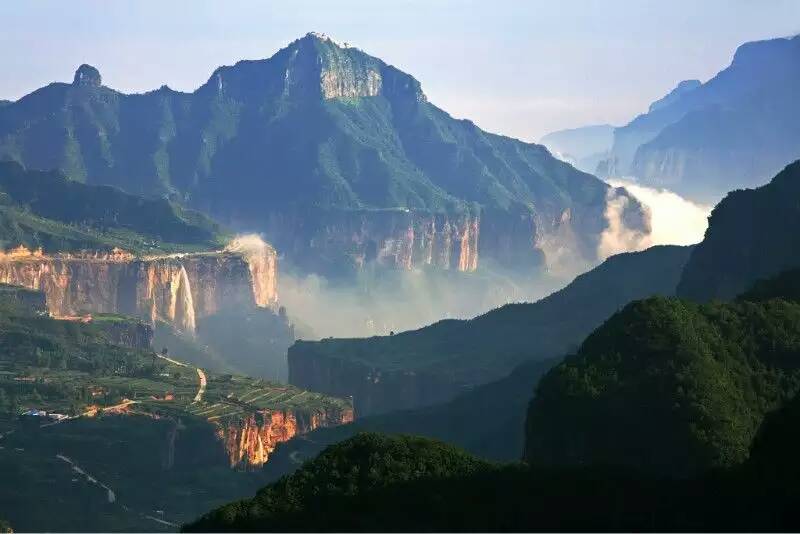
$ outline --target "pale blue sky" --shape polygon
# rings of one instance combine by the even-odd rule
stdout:
[[[70,81],[78,64],[85,62],[98,66],[106,85],[127,92],[142,92],[165,84],[189,92],[205,81],[216,66],[242,60],[268,57],[290,41],[310,31],[321,31],[377,56],[418,77],[431,101],[458,117],[470,118],[486,129],[533,141],[550,130],[601,122],[624,123],[683,78],[707,79],[726,65],[741,42],[800,33],[800,0],[522,1],[497,0],[475,1],[319,1],[87,0],[4,0],[0,5],[3,32],[0,37],[0,98],[15,99],[50,81]]]

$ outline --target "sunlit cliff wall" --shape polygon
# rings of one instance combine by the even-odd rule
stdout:
[[[127,314],[167,322],[184,332],[194,332],[198,318],[210,315],[226,306],[269,306],[277,301],[275,288],[277,272],[275,251],[269,246],[258,256],[248,256],[239,252],[229,251],[136,258],[119,250],[109,254],[56,255],[50,256],[19,249],[0,255],[0,282],[41,290],[45,293],[50,313],[57,316],[68,316],[86,312]]]
[[[300,266],[314,272],[325,272],[331,267],[347,266],[359,270],[372,263],[391,268],[407,270],[429,266],[446,270],[472,271],[477,268],[479,259],[478,249],[480,221],[478,216],[468,214],[452,215],[426,213],[402,210],[331,212],[320,217],[294,213],[272,213],[266,223],[267,235]]]
[[[537,212],[484,210],[479,213],[468,212],[449,214],[400,209],[384,210],[340,211],[334,210],[323,213],[297,213],[290,210],[270,213],[263,224],[267,238],[304,270],[326,273],[344,266],[358,271],[372,264],[404,270],[432,267],[437,269],[471,272],[484,265],[494,264],[529,274],[542,270],[558,273],[566,271],[582,271],[599,260],[598,247],[602,236],[608,225],[604,212],[607,204],[603,200],[591,214],[568,208],[543,210]],[[622,220],[626,226],[634,229],[649,227],[649,221],[636,219],[635,204],[627,207]]]
[[[278,443],[285,442],[297,435],[306,433],[320,427],[332,426],[352,422],[354,413],[351,409],[320,411],[307,413],[288,411],[260,411],[245,418],[218,422],[218,437],[223,441],[231,468],[249,469],[259,467],[266,462]]]

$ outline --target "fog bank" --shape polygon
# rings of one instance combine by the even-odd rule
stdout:
[[[471,318],[507,303],[536,300],[562,286],[567,281],[544,276],[527,280],[484,268],[472,273],[425,270],[402,271],[374,268],[369,268],[360,273],[351,285],[335,284],[320,275],[295,275],[282,269],[279,275],[279,296],[281,305],[285,306],[299,339],[317,339],[325,337],[361,337],[386,334],[418,328],[446,318]]]
[[[644,247],[666,244],[684,245],[695,244],[702,240],[709,221],[707,220],[713,207],[692,202],[669,190],[646,187],[631,180],[614,178],[608,180],[609,185],[616,187],[624,187],[638,200],[647,207],[650,212],[652,230]]]

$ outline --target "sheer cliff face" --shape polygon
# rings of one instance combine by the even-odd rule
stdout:
[[[490,260],[529,273],[540,268],[558,272],[582,270],[596,261],[602,236],[608,231],[604,202],[595,206],[599,216],[566,208],[547,215],[522,211],[512,213],[489,211],[479,214],[433,214],[408,210],[341,212],[326,213],[318,218],[296,214],[273,214],[267,223],[266,232],[279,247],[292,257],[297,265],[311,271],[333,268],[320,262],[321,256],[341,266],[361,269],[372,262],[385,267],[407,270],[424,267],[467,272],[476,270],[482,261]],[[638,210],[639,204],[627,197],[623,223],[639,235],[645,236],[649,228],[649,217]],[[628,195],[623,191],[614,194]]]
[[[272,248],[266,248],[260,256],[251,257],[235,252],[204,253],[142,258],[134,258],[123,253],[75,256],[65,255],[49,256],[20,249],[0,256],[0,281],[43,291],[46,295],[48,309],[54,316],[68,316],[84,313],[119,313],[165,321],[182,331],[194,333],[197,318],[214,314],[219,308],[241,305],[267,306],[275,302],[276,257]]]
[[[241,255],[247,263],[250,274],[253,295],[256,305],[260,307],[267,307],[275,303],[277,299],[277,254],[273,247],[256,235],[243,235],[236,238],[229,243],[225,250],[232,253]]]
[[[292,255],[300,266],[312,270],[320,267],[319,256],[330,258],[338,264],[360,269],[373,262],[386,267],[407,270],[428,266],[446,270],[473,271],[478,267],[479,252],[478,248],[480,223],[479,217],[467,214],[450,216],[413,212],[406,209],[374,212],[329,213],[319,219],[305,218],[298,214],[289,216],[274,215],[269,222],[270,234],[278,238],[282,247]]]
[[[219,421],[217,435],[223,441],[231,468],[250,469],[259,467],[267,462],[278,443],[285,442],[297,435],[309,432],[317,428],[349,423],[353,421],[353,411],[349,409],[310,412],[278,411],[273,412],[262,410],[243,419],[228,421]]]

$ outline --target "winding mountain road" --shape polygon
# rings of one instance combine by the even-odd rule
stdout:
[[[201,402],[206,389],[207,383],[207,378],[203,370],[200,367],[196,368],[200,383],[198,391],[192,403],[197,403]]]
[[[193,403],[201,402],[207,386],[207,378],[205,373],[200,367],[195,367],[199,380],[199,388],[193,400]],[[187,364],[157,353],[155,353],[156,356],[175,365],[182,367],[190,368],[191,366]]]

